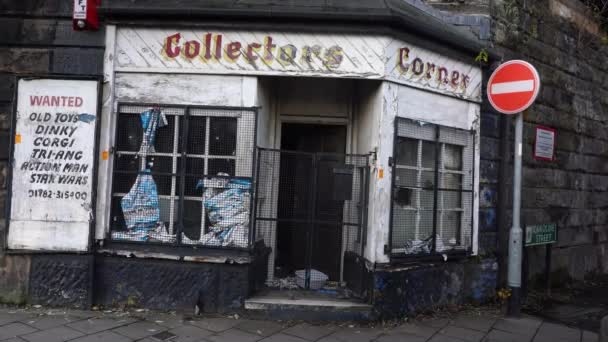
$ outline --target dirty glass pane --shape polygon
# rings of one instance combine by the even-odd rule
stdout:
[[[199,240],[201,235],[202,223],[202,201],[196,201],[186,200],[182,203],[184,203],[183,220],[183,232],[186,236],[188,238],[192,240]]]
[[[394,227],[392,239],[393,248],[404,248],[406,241],[415,239],[416,211],[414,210],[400,209],[402,208],[395,207],[393,214],[393,223]]]
[[[396,165],[413,166],[417,166],[418,144],[418,140],[414,139],[407,138],[403,138],[399,137],[398,140],[396,150]]]
[[[201,155],[205,154],[206,138],[205,140],[206,128],[206,122],[207,118],[202,116],[191,116],[188,121],[187,144],[187,154],[196,154]]]
[[[419,229],[419,234],[418,239],[427,239],[433,236],[433,210],[422,210],[418,212],[420,216]]]
[[[417,176],[418,170],[396,168],[395,171],[396,172],[395,177],[395,185],[399,186],[418,187],[417,180]]]
[[[160,127],[160,124],[155,133],[154,146],[155,152],[162,153],[173,153],[174,143],[178,143],[177,142],[174,135],[175,131],[175,115],[166,115],[167,125]]]
[[[434,205],[434,193],[433,191],[429,191],[421,190],[420,192],[419,190],[420,196],[420,201],[419,208],[424,209],[433,209]]]
[[[459,174],[443,173],[441,175],[442,180],[441,187],[441,188],[448,189],[454,189],[458,190],[462,189],[462,175]]]
[[[230,176],[235,176],[235,160],[231,159],[209,159],[208,164],[209,162],[208,169],[208,175],[216,175],[219,173],[224,173]]]
[[[232,156],[236,155],[237,131],[237,118],[214,117],[210,117],[209,155],[223,155]]]
[[[445,144],[445,150],[443,164],[445,169],[450,170],[462,170],[462,150],[463,150],[462,146],[453,145]]]
[[[119,114],[117,122],[116,149],[118,151],[130,151],[135,152],[139,151],[143,137],[143,129],[140,120],[139,115],[133,114]]]
[[[413,207],[416,205],[416,201],[415,190],[408,188],[395,188],[394,191],[394,201],[395,205],[402,207]]]
[[[426,168],[430,168],[434,169],[435,167],[436,159],[436,148],[435,143],[427,141],[422,141],[422,167]]]
[[[421,182],[420,186],[427,189],[433,188],[435,185],[435,175],[434,171],[422,171],[421,176]]]
[[[441,243],[438,242],[437,247],[438,251],[450,249],[459,244],[461,228],[461,218],[462,212],[458,211],[442,211],[442,227],[440,230],[442,233],[441,239]]]
[[[443,198],[442,209],[458,209],[462,207],[462,194],[461,192],[453,191],[443,191],[439,192],[441,197]]]

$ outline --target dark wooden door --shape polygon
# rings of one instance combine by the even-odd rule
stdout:
[[[344,155],[346,148],[346,127],[335,125],[283,124],[281,149],[309,153],[300,155],[296,154],[282,154],[279,190],[279,213],[288,213],[296,217],[314,218],[314,223],[306,222],[282,222],[278,225],[277,248],[277,265],[288,272],[308,267],[307,254],[310,258],[310,266],[328,275],[331,280],[339,280],[342,237],[341,223],[342,219],[343,201],[334,200],[331,192],[334,167],[344,164]]]

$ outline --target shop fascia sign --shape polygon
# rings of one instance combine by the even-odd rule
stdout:
[[[323,33],[266,31],[218,31],[190,30],[170,31],[151,28],[120,27],[117,31],[117,56],[116,71],[131,71],[203,73],[311,76],[386,79],[464,98],[479,99],[481,72],[477,66],[459,61],[384,35]]]

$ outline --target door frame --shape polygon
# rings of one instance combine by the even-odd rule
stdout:
[[[353,140],[353,132],[352,121],[350,117],[343,117],[321,116],[307,116],[285,115],[278,115],[278,120],[276,121],[275,134],[275,142],[274,149],[281,149],[282,137],[282,127],[284,123],[303,124],[331,125],[346,126],[346,145],[345,154],[353,154],[352,146],[357,144]]]

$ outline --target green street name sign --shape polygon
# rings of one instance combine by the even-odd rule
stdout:
[[[557,224],[545,224],[541,225],[528,226],[526,227],[525,246],[529,246],[549,244],[557,242]]]

